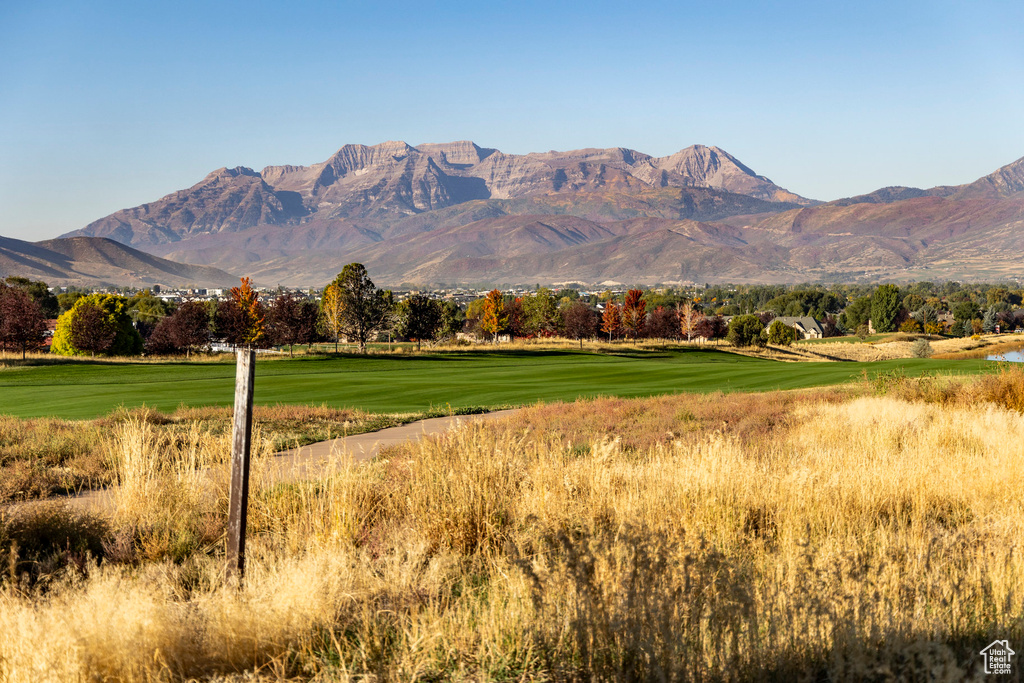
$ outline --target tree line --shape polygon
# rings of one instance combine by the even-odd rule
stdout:
[[[176,306],[145,291],[129,296],[90,293],[72,288],[54,296],[43,283],[13,276],[0,283],[0,347],[24,353],[42,346],[47,319],[58,318],[50,350],[64,355],[186,355],[209,348],[214,339],[232,346],[287,347],[291,354],[295,346],[344,340],[357,344],[361,352],[379,333],[418,344],[451,338],[463,332],[494,340],[504,335],[514,338],[566,337],[580,341],[597,338],[613,341],[623,339],[705,340],[726,339],[737,345],[785,344],[797,334],[774,319],[780,316],[811,316],[820,323],[825,336],[868,335],[868,322],[875,332],[897,331],[965,335],[1024,327],[1023,292],[1011,285],[974,285],[920,282],[902,287],[895,285],[706,286],[699,290],[631,288],[618,294],[611,292],[583,296],[575,289],[554,290],[539,286],[532,292],[513,297],[496,289],[465,307],[417,293],[397,303],[391,292],[376,287],[361,263],[347,265],[318,297],[285,291],[261,297],[246,278],[222,301],[188,301]]]

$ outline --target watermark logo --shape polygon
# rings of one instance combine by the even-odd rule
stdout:
[[[985,674],[1011,674],[1011,659],[1015,652],[1010,648],[1007,640],[996,640],[980,651],[985,660],[984,671]]]

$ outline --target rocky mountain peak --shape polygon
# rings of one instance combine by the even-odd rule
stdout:
[[[210,180],[220,178],[236,178],[242,176],[261,178],[261,174],[248,167],[239,166],[232,168],[223,167],[208,174],[204,180]]]
[[[1006,197],[1024,191],[1024,157],[1017,160],[998,169],[994,172],[979,179],[963,187],[957,195],[963,197],[985,197],[989,198]]]
[[[471,141],[456,141],[448,143],[429,143],[417,145],[415,149],[422,153],[435,158],[439,161],[452,165],[476,165],[498,150],[490,148],[482,148]]]

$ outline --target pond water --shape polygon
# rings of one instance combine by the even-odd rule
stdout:
[[[1024,348],[1019,350],[997,355],[990,355],[985,358],[988,360],[1004,361],[1013,362],[1019,362],[1024,363]]]

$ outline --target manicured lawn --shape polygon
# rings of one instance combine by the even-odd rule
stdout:
[[[978,360],[949,361],[912,359],[869,363],[784,363],[714,351],[675,350],[667,351],[626,351],[616,355],[568,351],[467,352],[438,355],[383,357],[348,356],[263,360],[257,362],[255,400],[261,404],[324,404],[382,412],[421,411],[429,408],[515,405],[601,395],[638,396],[680,392],[757,391],[828,385],[900,370],[911,376],[926,373],[979,373],[993,368],[994,364]],[[234,362],[107,363],[78,361],[62,364],[0,369],[0,412],[23,417],[50,416],[91,419],[120,406],[133,407],[144,405],[167,411],[182,405],[232,405]]]

